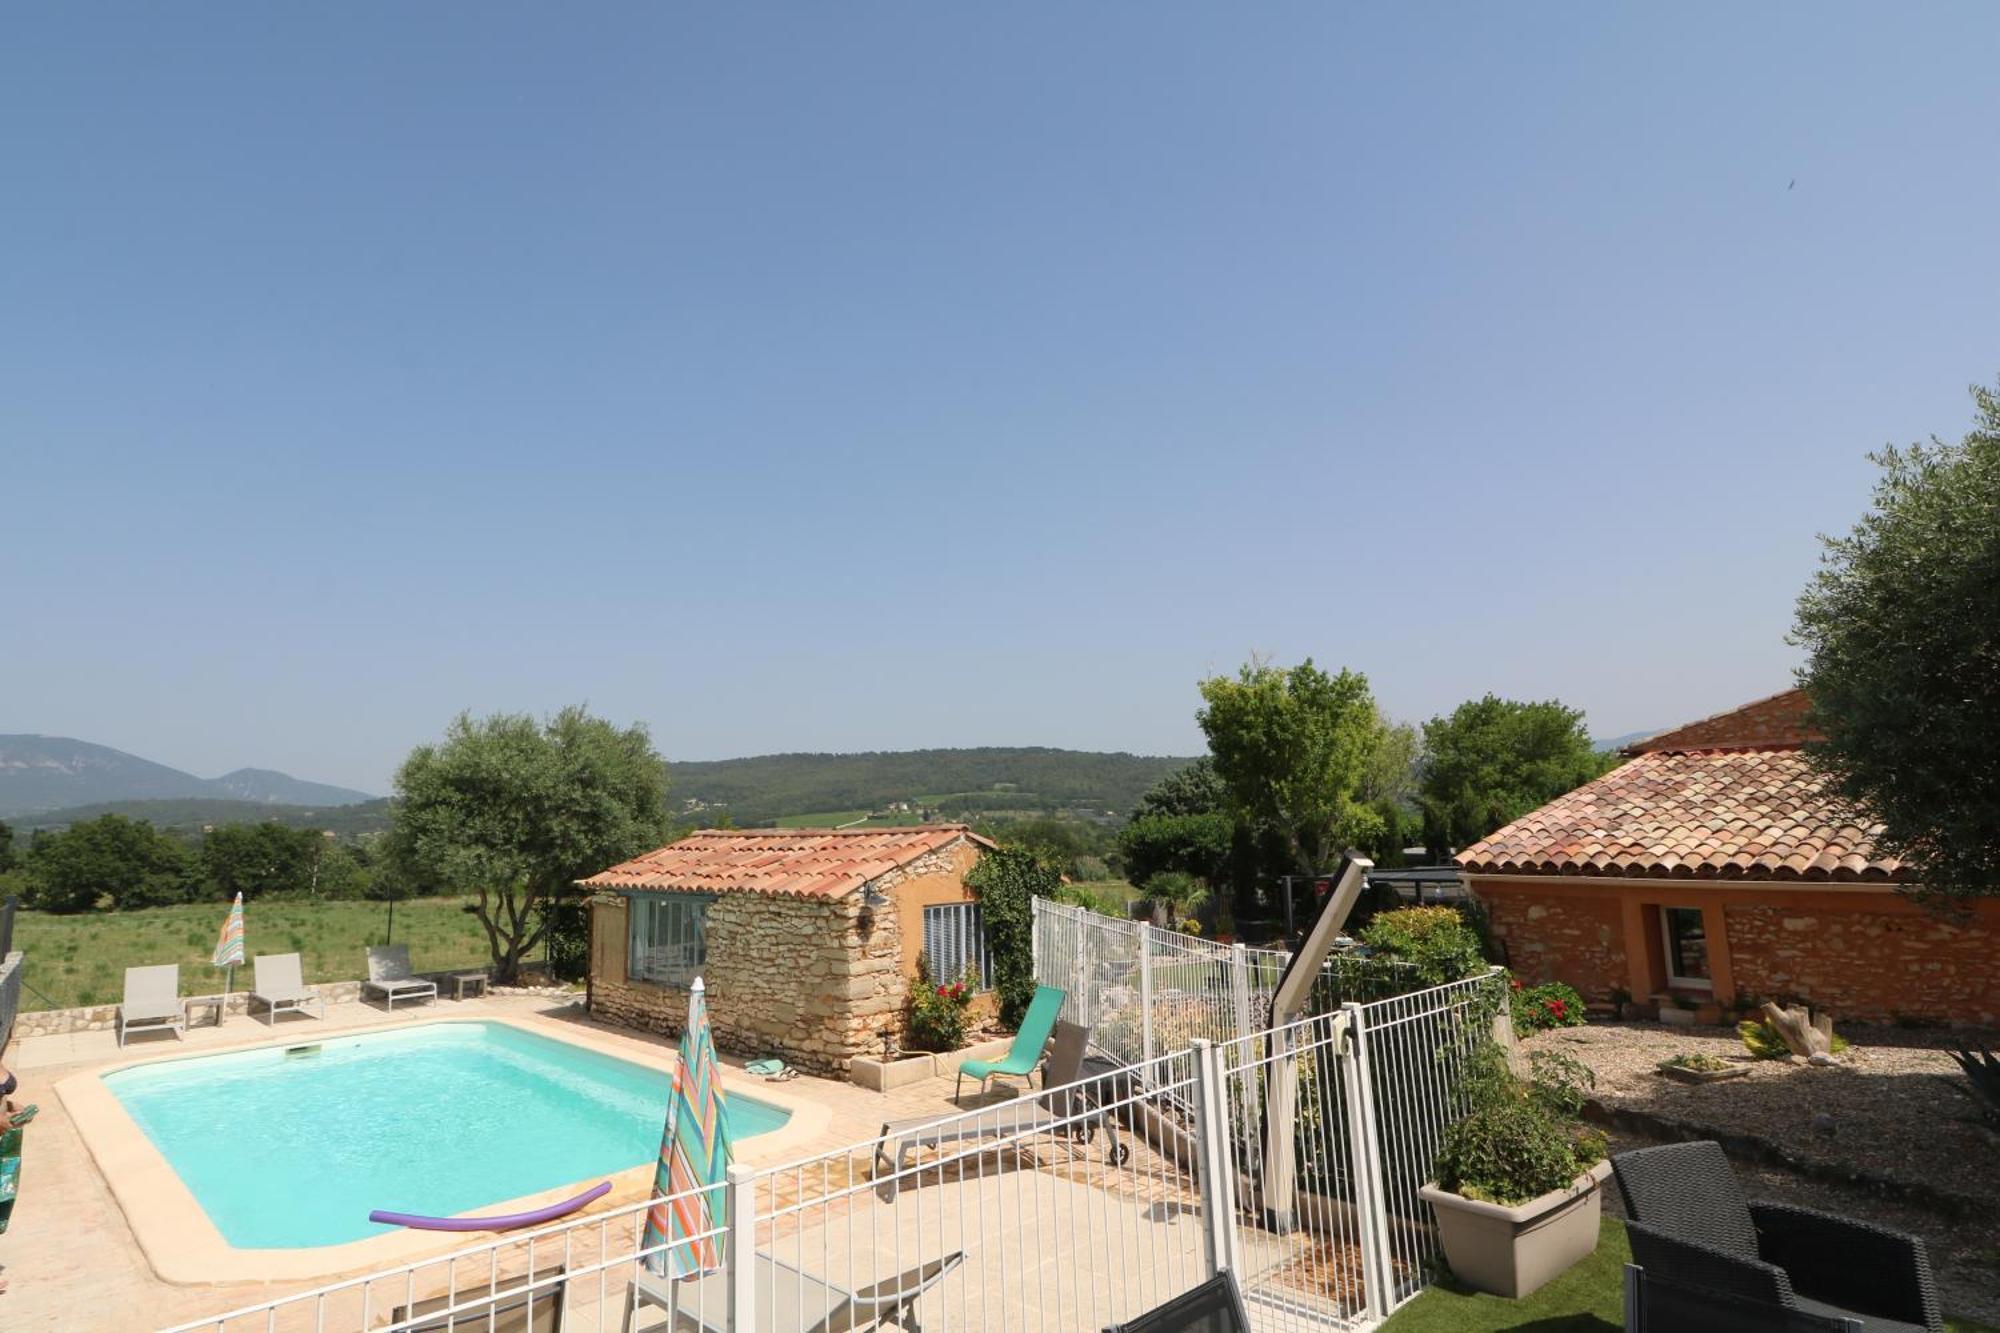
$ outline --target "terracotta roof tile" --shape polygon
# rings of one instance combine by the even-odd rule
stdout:
[[[963,840],[988,848],[995,845],[959,823],[911,827],[843,830],[829,829],[705,830],[579,881],[589,888],[717,893],[747,892],[806,897],[840,897],[924,855]]]
[[[1796,748],[1822,735],[1810,720],[1810,702],[1804,691],[1795,688],[1641,740],[1625,747],[1624,753],[1631,755],[1668,750],[1767,749]]]
[[[1614,771],[1513,822],[1460,854],[1456,860],[1466,872],[1483,873],[1889,882],[1905,878],[1901,861],[1875,848],[1881,827],[1862,824],[1797,748],[1656,750],[1641,754]]]

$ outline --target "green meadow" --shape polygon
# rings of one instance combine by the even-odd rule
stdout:
[[[15,921],[14,947],[25,951],[23,1009],[43,1009],[114,1003],[122,996],[123,971],[130,966],[178,962],[184,995],[220,992],[225,973],[209,964],[227,909],[225,904],[205,903],[129,911],[62,915],[22,911]],[[300,953],[307,982],[356,979],[366,975],[365,948],[388,939],[388,903],[368,901],[254,901],[246,904],[246,963],[235,970],[235,990],[249,987],[249,959],[261,953]],[[413,966],[421,970],[488,965],[490,956],[483,928],[458,898],[402,900],[394,904],[394,942],[408,944]]]

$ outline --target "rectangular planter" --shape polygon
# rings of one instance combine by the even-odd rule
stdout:
[[[1738,1065],[1719,1070],[1704,1070],[1675,1066],[1661,1065],[1656,1067],[1658,1073],[1672,1080],[1684,1083],[1700,1084],[1746,1076],[1750,1072],[1748,1065]]]
[[[1418,1194],[1432,1206],[1447,1264],[1458,1279],[1479,1290],[1515,1299],[1530,1294],[1592,1252],[1598,1242],[1601,1211],[1601,1185],[1611,1172],[1609,1161],[1600,1162],[1578,1178],[1573,1185],[1512,1207],[1468,1199],[1426,1183]]]

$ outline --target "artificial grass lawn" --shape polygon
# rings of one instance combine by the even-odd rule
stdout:
[[[148,964],[180,963],[182,994],[210,994],[222,990],[225,973],[209,964],[228,906],[221,903],[201,903],[132,911],[57,915],[23,911],[16,918],[14,947],[25,951],[23,1009],[40,1009],[114,1003],[122,997],[124,968]],[[246,962],[235,969],[234,990],[248,989],[252,973],[249,960],[261,953],[300,952],[306,982],[358,979],[366,975],[366,946],[385,942],[389,905],[382,902],[251,901],[245,904]],[[401,900],[395,904],[394,941],[409,945],[413,968],[423,970],[490,965],[490,953],[483,928],[458,898]]]
[[[1518,1301],[1460,1289],[1447,1280],[1419,1295],[1383,1325],[1383,1333],[1484,1333],[1488,1331],[1533,1329],[1540,1333],[1610,1333],[1623,1329],[1623,1267],[1631,1256],[1623,1222],[1608,1218],[1603,1221],[1600,1242],[1593,1254],[1541,1289]],[[1954,1333],[2000,1333],[1989,1326],[1968,1321],[1947,1319],[1946,1327]]]

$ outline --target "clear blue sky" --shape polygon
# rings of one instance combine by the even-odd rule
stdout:
[[[2000,373],[1997,14],[1990,6],[1222,5],[274,5],[12,5],[0,48],[0,729],[78,735],[207,774],[248,763],[383,791],[399,757],[462,709],[548,711],[571,701],[649,724],[668,757],[977,743],[1195,751],[1195,680],[1261,654],[1365,669],[1390,713],[1416,721],[1487,690],[1581,705],[1600,736],[1683,721],[1787,686],[1796,655],[1782,640],[1822,531],[1846,528],[1866,504],[1870,448],[1967,427],[1966,385]]]

